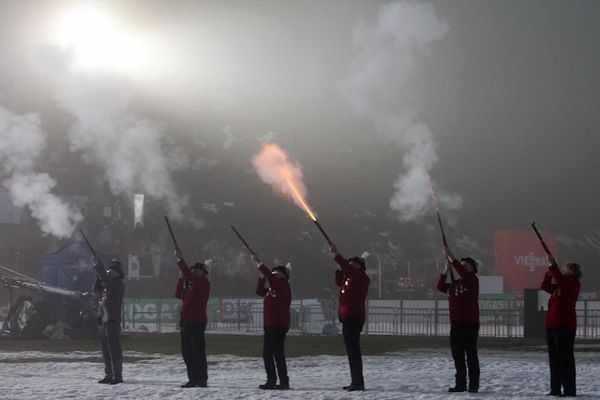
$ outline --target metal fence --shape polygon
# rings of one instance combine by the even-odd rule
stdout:
[[[448,304],[447,300],[407,300],[385,301],[372,300],[367,302],[367,317],[363,330],[364,334],[447,336],[450,330]],[[206,332],[261,334],[263,329],[263,306],[261,300],[249,299],[211,299],[207,311],[209,320]],[[124,325],[126,330],[135,331],[173,332],[178,330],[179,302],[173,299],[125,299]],[[337,320],[335,300],[327,299],[293,300],[291,307],[291,321],[290,334],[336,334],[341,332],[341,325]],[[480,302],[480,335],[490,337],[524,337],[524,317],[523,302],[519,300],[499,300],[492,303],[484,301]],[[600,301],[578,301],[577,308],[578,322],[577,337],[585,339],[600,339]]]

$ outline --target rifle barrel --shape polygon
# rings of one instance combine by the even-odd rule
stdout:
[[[541,244],[545,251],[548,255],[552,255],[551,251],[550,250],[543,239],[543,238],[537,228],[536,225],[535,221],[531,224],[537,236],[541,243]]]
[[[165,221],[167,225],[169,232],[173,242],[176,249],[179,249],[176,239],[167,216],[164,216]]]
[[[84,233],[82,229],[79,229],[79,231],[87,245],[94,257],[97,257],[97,253],[96,252],[92,246],[90,242]]]
[[[316,225],[322,234],[329,244],[332,244],[332,242],[325,231],[324,230],[318,221],[319,220],[315,220],[317,219],[313,220]]]
[[[233,231],[242,242],[251,254],[255,254],[254,252],[249,245],[236,228],[232,225],[230,225],[230,226]]]
[[[444,228],[443,225],[439,211],[436,211],[436,213],[442,236],[442,239],[444,246],[447,246],[447,241]]]
[[[442,222],[441,217],[439,210],[436,210],[436,214],[442,237],[442,241],[445,248],[448,247],[447,240],[445,233],[444,227]],[[455,282],[455,279],[452,266],[450,266],[449,272],[451,280],[451,282]],[[448,262],[447,256],[445,262]]]

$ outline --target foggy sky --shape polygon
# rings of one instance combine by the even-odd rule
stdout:
[[[585,245],[585,236],[598,238],[599,159],[600,97],[600,1],[463,1],[453,0],[401,3],[430,10],[433,36],[419,22],[413,32],[424,44],[406,44],[402,38],[388,43],[374,35],[361,44],[366,32],[375,32],[381,11],[398,3],[383,1],[180,1],[107,1],[126,26],[144,33],[161,61],[144,71],[116,80],[128,100],[119,122],[110,129],[133,129],[140,120],[152,126],[155,153],[144,153],[157,163],[152,173],[164,180],[164,188],[154,192],[167,211],[176,199],[186,199],[175,208],[193,215],[205,239],[216,237],[238,245],[227,229],[232,222],[252,238],[256,249],[267,258],[328,265],[329,260],[318,232],[300,208],[274,194],[258,177],[250,162],[266,138],[271,138],[302,166],[309,202],[339,249],[348,256],[391,243],[402,246],[407,258],[422,259],[435,252],[439,241],[431,208],[408,220],[390,202],[396,191],[394,186],[411,168],[407,160],[414,148],[399,139],[411,127],[426,128],[432,158],[424,164],[439,192],[448,194],[441,210],[450,228],[451,243],[491,264],[493,256],[492,237],[497,229],[527,229],[534,218],[541,229],[564,237],[562,252],[574,258],[599,254],[588,246],[585,254],[570,239]],[[94,163],[89,154],[95,147],[73,146],[73,127],[82,117],[64,105],[64,79],[56,80],[64,55],[48,59],[48,48],[41,43],[44,18],[79,2],[5,1],[0,4],[0,106],[19,116],[37,112],[48,138],[47,153],[40,159],[41,169],[58,181],[54,192],[78,192],[60,177],[75,165],[83,170],[102,171],[105,157],[133,159],[136,145],[128,143],[134,153],[110,150]],[[398,58],[367,83],[373,113],[357,112],[344,85],[363,56],[369,63],[379,53],[388,56],[390,48]],[[390,24],[403,33],[418,17]],[[121,183],[134,186],[142,183],[143,173]],[[373,42],[382,53],[360,52]],[[119,195],[150,187],[117,188]],[[375,118],[383,108],[388,122]],[[410,51],[410,62],[401,57]]]

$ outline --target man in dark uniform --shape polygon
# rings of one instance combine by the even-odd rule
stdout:
[[[183,388],[198,387],[207,387],[207,363],[205,339],[205,331],[207,323],[207,305],[210,294],[210,283],[207,277],[207,271],[205,265],[201,263],[196,263],[190,269],[184,260],[181,252],[178,248],[175,253],[181,277],[177,283],[175,297],[183,300],[180,312],[180,327],[181,351],[187,370],[188,382],[182,385]]]
[[[284,341],[290,325],[291,288],[289,282],[289,270],[285,266],[279,265],[269,270],[256,254],[252,254],[253,260],[257,263],[257,267],[262,276],[258,279],[256,291],[257,296],[263,297],[264,308],[263,313],[264,330],[263,357],[267,378],[266,383],[258,386],[262,389],[269,390],[273,389],[286,390],[290,388],[284,349]],[[279,385],[275,384],[279,375]]]
[[[451,349],[456,371],[455,378],[455,386],[448,389],[449,392],[467,392],[467,366],[469,380],[468,391],[472,393],[478,393],[480,372],[477,350],[477,343],[479,328],[479,283],[477,275],[477,262],[470,257],[462,258],[459,262],[446,245],[445,250],[448,262],[438,280],[437,289],[448,294],[449,310],[451,324],[450,337]],[[451,272],[451,282],[447,282],[447,274],[453,268],[460,277],[455,280]]]
[[[96,256],[92,256],[92,261],[93,267],[96,272],[96,279],[93,286],[93,290],[100,296],[99,309],[98,313],[99,333],[102,349],[103,358],[105,366],[105,377],[97,382],[104,384],[118,384],[123,382],[122,375],[122,349],[120,341],[122,308],[125,286],[123,281],[124,275],[121,263],[117,261],[112,261],[105,270],[104,267]]]
[[[335,274],[336,285],[340,287],[338,309],[338,317],[342,324],[343,336],[351,373],[351,384],[342,388],[348,391],[365,391],[360,343],[360,336],[365,320],[365,302],[368,292],[370,280],[365,271],[366,267],[364,259],[360,257],[353,257],[347,260],[339,253],[335,245],[330,242],[329,246],[331,253],[335,255],[335,260],[339,267]]]

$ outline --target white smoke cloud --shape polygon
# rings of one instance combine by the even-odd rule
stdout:
[[[265,143],[274,142],[277,138],[279,134],[278,133],[273,131],[270,131],[258,137],[258,141],[263,144]]]
[[[396,190],[390,201],[390,207],[398,212],[401,221],[410,221],[423,216],[431,210],[431,189],[434,185],[429,174],[438,159],[436,144],[428,125],[418,121],[417,111],[410,106],[408,84],[415,71],[418,56],[427,54],[432,43],[445,37],[448,31],[448,24],[438,18],[432,5],[413,2],[398,2],[381,6],[375,25],[367,26],[362,23],[355,29],[353,38],[354,56],[340,86],[340,93],[349,103],[354,112],[372,120],[377,131],[388,139],[393,141],[405,152],[402,159],[405,171],[399,175],[394,185]],[[443,206],[450,209],[459,208],[461,201],[460,196],[440,192],[438,196]]]
[[[55,97],[59,105],[74,118],[68,133],[70,141],[71,151],[81,153],[85,161],[101,168],[112,192],[118,195],[127,195],[131,197],[134,193],[143,193],[166,204],[170,216],[177,219],[182,217],[185,211],[189,213],[188,196],[178,193],[172,180],[172,173],[188,166],[189,160],[179,149],[167,150],[165,144],[165,133],[167,128],[164,123],[138,115],[132,110],[127,81],[108,72],[94,71],[93,73],[75,72],[69,68],[69,54],[51,47],[40,52],[41,64],[51,66],[40,72],[51,79]],[[197,226],[202,222],[192,217]],[[44,59],[50,59],[50,63],[44,63]]]
[[[220,164],[220,161],[208,158],[204,156],[199,156],[192,164],[191,168],[194,170],[207,170],[211,169]]]
[[[596,230],[591,233],[584,235],[582,239],[578,239],[574,238],[564,235],[556,235],[555,237],[558,242],[562,245],[568,248],[578,249],[591,250],[595,252],[600,252],[600,231]]]
[[[600,231],[596,230],[591,235],[587,235],[585,236],[585,240],[588,244],[590,246],[596,250],[598,252],[600,252]]]
[[[207,211],[211,212],[215,214],[219,214],[220,208],[214,203],[202,203],[202,208]]]
[[[225,149],[229,149],[234,143],[234,142],[240,140],[234,136],[232,132],[232,127],[228,125],[221,127],[221,131],[225,138],[223,141],[223,148]]]
[[[77,225],[81,222],[83,218],[80,212],[51,192],[56,185],[56,181],[46,173],[36,173],[37,162],[45,149],[47,134],[41,127],[40,117],[36,114],[18,115],[0,106],[0,168],[1,176],[5,178],[2,183],[9,191],[14,204],[18,207],[28,207],[34,217],[38,222],[42,231],[60,238],[70,237]]]

